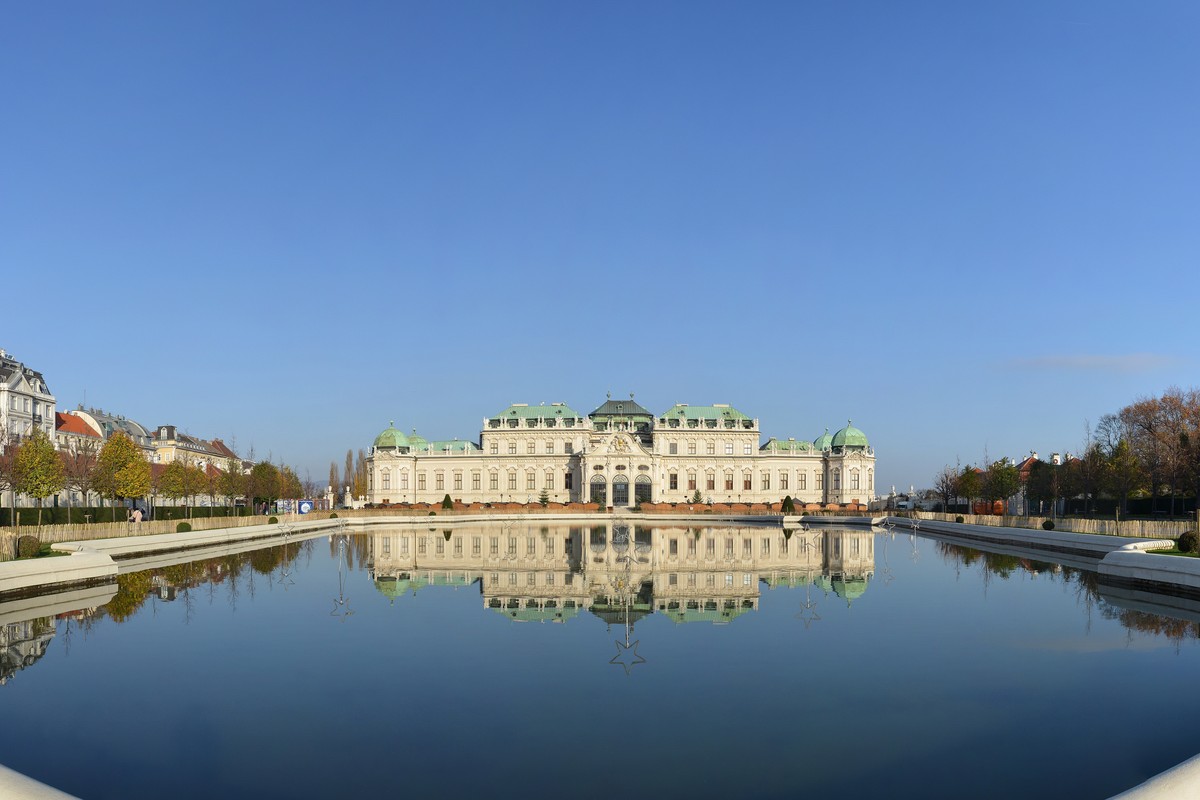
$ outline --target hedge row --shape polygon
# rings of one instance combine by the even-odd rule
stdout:
[[[78,524],[86,524],[88,514],[91,522],[111,522],[114,518],[114,509],[110,507],[70,507],[43,507],[41,520],[43,525]],[[243,507],[234,508],[220,507],[192,507],[191,518],[250,516],[250,510]],[[175,520],[187,518],[187,508],[161,506],[154,509],[155,518],[161,520]],[[23,507],[16,509],[20,526],[32,526],[38,524],[38,509],[34,507]],[[0,508],[0,527],[9,527],[13,526],[14,508]],[[115,521],[126,521],[127,510],[119,505],[115,510]]]

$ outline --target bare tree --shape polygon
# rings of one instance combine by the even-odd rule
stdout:
[[[68,508],[71,507],[71,491],[78,491],[83,497],[82,503],[86,507],[89,503],[89,497],[93,487],[93,473],[99,451],[99,445],[97,441],[89,440],[79,442],[77,446],[71,449],[60,451],[68,493]]]

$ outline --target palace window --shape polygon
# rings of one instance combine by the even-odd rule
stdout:
[[[734,486],[734,478],[732,473],[726,473],[724,481],[726,491],[732,491]]]
[[[489,539],[489,552],[490,556],[494,557],[498,556],[498,536],[491,536]]]
[[[743,446],[743,455],[753,455],[753,446],[749,443],[745,443]]]
[[[385,470],[382,472],[381,487],[384,491],[390,490],[391,486],[391,475],[389,470]]]
[[[823,490],[823,473],[819,471],[815,473],[814,487],[818,491]]]
[[[492,440],[489,445],[489,451],[491,455],[498,455],[498,442]]]
[[[494,472],[489,474],[489,489],[495,491],[493,490],[498,490],[498,473]]]
[[[780,484],[780,489],[785,491],[789,489],[789,477],[787,472],[780,472],[779,476]]]
[[[807,473],[802,471],[797,473],[797,488],[800,490],[806,490],[806,482]]]
[[[533,441],[528,441],[527,444],[527,454],[531,454],[531,455],[536,453],[536,443]]]
[[[673,537],[669,541],[669,555],[674,556],[678,556],[678,539]]]
[[[545,443],[545,452],[548,454],[553,454],[555,450],[554,445],[554,441],[550,440]]]
[[[706,557],[711,559],[715,557],[715,538],[709,537],[706,541]]]
[[[552,556],[554,553],[554,539],[551,537],[547,537],[545,548],[545,554],[548,556]]]
[[[477,556],[481,555],[481,537],[475,535],[472,540],[472,555]]]
[[[569,455],[573,454],[574,450],[572,442],[565,442],[563,446],[563,452]]]
[[[706,442],[706,454],[711,455],[715,454],[715,442],[711,441]]]
[[[743,478],[743,491],[752,491],[752,477],[750,473],[744,473]]]
[[[678,454],[678,442],[671,442],[668,446],[669,454],[674,455]]]
[[[508,454],[515,455],[517,451],[517,445],[516,441],[510,441],[508,444]]]
[[[765,557],[770,555],[771,549],[771,539],[764,537],[761,542],[761,547],[760,549],[761,555]]]
[[[472,472],[472,489],[475,491],[479,491],[481,487],[481,476],[479,472]]]
[[[420,491],[424,491],[426,488],[426,473],[418,473],[417,478],[417,489]]]
[[[770,490],[771,486],[770,473],[768,472],[762,472],[761,475],[762,491]]]
[[[531,536],[527,538],[527,556],[532,557],[536,556],[536,538]]]
[[[752,541],[749,537],[743,540],[743,557],[748,558],[752,557]]]
[[[509,491],[517,489],[517,476],[516,472],[510,472],[508,475],[508,487]]]
[[[867,492],[874,492],[874,476],[873,469],[868,469],[868,481]]]
[[[445,540],[439,537],[435,541],[435,551],[437,555],[444,555],[444,550]]]
[[[400,472],[400,489],[405,490],[409,489],[409,477],[407,472]]]
[[[435,476],[435,487],[438,492],[444,490],[444,474],[439,472]]]
[[[455,472],[453,478],[454,490],[461,491],[463,487],[463,475],[459,472]]]
[[[693,440],[688,443],[688,455],[696,455],[697,450],[696,449],[696,444]]]
[[[567,471],[564,475],[564,490],[573,490],[573,473]]]
[[[454,537],[454,555],[457,557],[461,557],[463,553],[462,541],[462,537]]]
[[[391,549],[391,536],[387,537],[382,537],[382,551],[384,555],[390,555]]]
[[[544,488],[548,490],[554,489],[553,472],[547,471],[544,476]]]
[[[531,471],[527,473],[527,490],[532,490],[536,489],[536,476],[534,472]]]
[[[427,548],[427,543],[426,538],[423,536],[417,539],[417,551],[418,555],[425,555]]]
[[[706,476],[706,490],[711,491],[715,489],[715,477],[713,473],[708,473]]]
[[[734,451],[734,446],[732,442],[726,442],[724,448],[725,455],[733,455]]]
[[[832,488],[835,492],[841,488],[841,476],[840,469],[835,468],[832,472]]]
[[[852,470],[850,474],[850,490],[856,490],[860,489],[860,474],[858,470]]]
[[[407,556],[409,552],[409,536],[400,537],[400,549],[401,555]]]
[[[696,489],[696,477],[694,473],[688,473],[688,490],[692,491]]]
[[[678,473],[670,473],[668,477],[670,490],[678,490]]]

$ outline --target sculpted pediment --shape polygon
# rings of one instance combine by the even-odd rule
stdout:
[[[617,432],[608,435],[597,444],[592,453],[593,456],[611,456],[615,457],[630,456],[639,456],[650,457],[651,453],[641,443],[637,438],[627,433]]]

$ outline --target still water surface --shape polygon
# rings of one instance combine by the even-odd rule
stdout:
[[[864,797],[1108,797],[1200,751],[1197,624],[1123,607],[1111,599],[1088,571],[875,530],[736,528],[541,527],[523,523],[430,529],[398,529],[288,542],[251,553],[127,574],[106,607],[63,610],[19,623],[6,616],[0,708],[0,762],[84,798],[210,797],[541,796],[787,797],[851,793]]]

